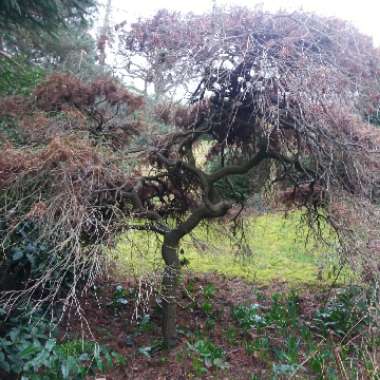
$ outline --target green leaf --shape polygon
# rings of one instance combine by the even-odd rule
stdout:
[[[79,360],[82,361],[86,361],[90,360],[90,357],[88,353],[83,353],[79,356]]]
[[[67,363],[65,362],[61,364],[61,370],[62,376],[64,380],[69,379],[70,370]]]
[[[19,329],[14,328],[9,332],[9,336],[10,340],[14,342],[17,338],[19,335],[19,331],[20,333]]]
[[[56,340],[54,339],[50,339],[46,342],[45,346],[46,350],[48,350],[50,353],[56,346]]]
[[[150,358],[151,354],[152,348],[151,346],[145,346],[147,347],[142,347],[138,348],[138,352],[146,357]]]
[[[0,368],[4,369],[7,372],[11,371],[10,370],[10,366],[8,362],[5,357],[4,353],[0,351]]]
[[[14,254],[13,252],[12,259],[13,261],[17,261],[21,260],[24,256],[24,254],[21,250],[17,249],[15,249]]]
[[[125,298],[118,298],[116,301],[117,303],[126,305],[127,304],[130,302]]]
[[[31,354],[37,353],[39,349],[37,348],[32,344],[31,344],[23,350],[20,354],[20,358],[24,359],[31,356]]]

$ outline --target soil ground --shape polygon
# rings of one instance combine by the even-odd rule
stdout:
[[[253,331],[250,336],[237,328],[230,311],[237,305],[259,303],[264,308],[268,306],[274,293],[287,293],[289,289],[285,283],[277,283],[270,286],[257,286],[238,279],[231,279],[215,275],[192,275],[184,280],[178,307],[178,346],[171,350],[153,350],[161,338],[160,323],[160,308],[157,304],[158,296],[150,293],[149,286],[140,286],[131,280],[120,282],[105,281],[97,285],[97,292],[90,294],[82,300],[81,319],[77,313],[73,313],[65,323],[62,332],[62,338],[67,339],[83,338],[96,341],[121,354],[126,360],[125,365],[115,366],[107,374],[98,375],[96,379],[119,380],[125,379],[146,380],[224,379],[234,380],[271,379],[272,361],[256,352],[248,352],[242,342],[255,338]],[[201,362],[190,348],[196,339],[206,339],[222,349],[227,367],[222,369],[202,367]],[[311,291],[298,292],[301,318],[308,320],[326,295],[324,291]],[[113,303],[115,287],[121,285],[134,300],[120,306]],[[150,319],[142,323],[136,323],[136,313],[140,316],[149,313]],[[210,299],[207,295],[207,289],[210,285],[215,291]],[[282,340],[274,333],[270,338],[275,346],[276,340]],[[212,311],[205,311],[205,306],[210,300]],[[210,312],[215,323],[210,326]],[[136,304],[136,298],[141,300]]]

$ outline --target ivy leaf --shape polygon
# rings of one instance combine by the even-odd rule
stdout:
[[[83,353],[79,356],[79,360],[82,361],[86,361],[90,360],[90,357],[88,353]]]
[[[128,299],[124,298],[119,298],[115,301],[117,301],[117,303],[126,305],[127,304],[129,303]]]
[[[151,346],[147,346],[145,347],[140,347],[138,350],[138,352],[148,358],[152,357],[151,356],[152,347]]]
[[[20,358],[24,359],[28,357],[30,357],[30,355],[38,351],[39,349],[37,348],[32,344],[28,346],[20,353]]]
[[[45,349],[50,352],[55,348],[56,344],[56,340],[54,339],[50,339],[46,342],[45,347]]]
[[[4,353],[1,350],[0,353],[0,368],[4,369],[7,372],[11,371],[10,370],[10,366],[8,362],[5,357]]]
[[[68,363],[62,363],[61,367],[61,371],[63,379],[65,380],[69,378],[69,371],[70,373],[69,366],[66,364]]]
[[[24,256],[24,253],[19,249],[15,249],[13,255],[12,254],[12,259],[13,261],[17,261],[21,260]]]

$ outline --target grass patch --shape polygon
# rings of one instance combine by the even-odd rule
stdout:
[[[267,284],[273,281],[283,281],[292,284],[309,284],[313,285],[334,280],[339,267],[339,261],[336,238],[332,231],[325,227],[324,232],[324,238],[330,244],[325,244],[319,241],[302,222],[302,212],[291,212],[286,217],[281,213],[274,213],[247,217],[244,222],[244,229],[238,229],[233,234],[233,226],[216,222],[202,225],[195,229],[191,235],[183,239],[181,246],[181,260],[191,272],[208,273],[212,272],[224,275],[229,278],[236,277],[252,282]],[[161,237],[151,233],[133,231],[122,236],[118,245],[112,254],[116,257],[120,270],[124,273],[132,273],[136,275],[140,275],[158,270],[163,266],[160,250]],[[346,269],[340,276],[340,282],[344,282],[352,274]]]

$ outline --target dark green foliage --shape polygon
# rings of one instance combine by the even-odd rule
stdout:
[[[316,374],[320,374],[320,375],[326,372],[326,363],[331,363],[334,359],[332,349],[328,348],[326,349],[322,349],[318,351],[311,357],[310,362],[310,367],[312,371]],[[335,369],[331,368],[327,368],[327,370],[330,374],[334,373],[335,376]]]
[[[32,313],[18,310],[11,319],[2,321],[2,326],[5,333],[0,339],[0,369],[6,373],[22,376],[23,380],[67,380],[72,379],[79,380],[84,379],[95,371],[103,372],[116,364],[124,364],[124,360],[118,353],[109,351],[106,347],[100,346],[94,342],[74,340],[60,343],[55,336],[56,332],[54,324],[46,319],[36,309]]]
[[[144,333],[151,332],[153,329],[153,324],[151,318],[149,314],[144,314],[138,322],[137,331],[137,333]]]
[[[325,307],[321,308],[316,314],[314,320],[315,324],[326,337],[331,333],[335,334],[341,337],[347,337],[347,333],[351,336],[357,333],[362,329],[364,325],[368,325],[369,321],[369,316],[368,312],[370,304],[366,296],[363,296],[363,289],[358,286],[350,286],[342,291],[333,299],[328,302]]]
[[[279,294],[275,293],[272,297],[271,307],[268,309],[264,309],[260,304],[242,305],[233,308],[232,315],[239,325],[242,328],[246,331],[254,327],[259,328],[275,325],[279,327],[286,327],[290,325],[296,325],[299,314],[299,299],[294,293],[285,298]]]
[[[229,327],[225,333],[225,336],[228,343],[234,345],[238,344],[238,330],[234,327]]]
[[[46,72],[42,67],[30,64],[25,56],[19,56],[12,59],[4,58],[0,57],[0,96],[12,96],[16,95],[25,96],[30,96],[35,87],[42,81],[45,76]],[[26,142],[22,132],[16,120],[9,116],[0,116],[0,147],[6,140],[17,146],[23,145]]]
[[[278,361],[286,363],[296,367],[299,360],[299,356],[301,345],[301,339],[295,335],[291,335],[283,338],[285,339],[284,343],[284,347],[281,349],[274,350],[275,355]]]
[[[48,56],[50,61],[45,66],[50,67],[55,71],[69,72],[84,80],[92,80],[98,76],[106,74],[103,68],[96,64],[97,58],[97,52],[96,43],[88,28],[71,25],[57,32],[59,35],[59,41],[53,38],[46,38],[45,42],[43,46],[44,50],[44,54]],[[41,64],[44,64],[42,60]]]
[[[196,340],[194,344],[189,344],[189,349],[197,355],[193,359],[193,367],[199,375],[208,371],[206,370],[213,367],[221,369],[224,369],[228,367],[228,365],[225,360],[225,355],[223,349],[219,347],[210,341],[205,339]]]
[[[88,27],[74,24],[70,24],[56,30],[56,35],[54,36],[46,32],[42,32],[36,37],[33,35],[22,41],[22,50],[29,61],[50,71],[67,72],[75,75],[79,78],[86,80],[92,80],[97,77],[106,74],[104,68],[96,64],[97,58],[97,51],[95,39],[91,35]]]
[[[285,298],[279,294],[275,293],[272,297],[272,303],[271,307],[266,315],[266,317],[270,322],[274,323],[280,327],[286,327],[290,325],[296,326],[300,311],[299,306],[299,299],[297,295],[293,293],[286,297]]]
[[[128,297],[129,299],[129,296],[125,288],[121,285],[117,285],[113,293],[112,300],[112,306],[116,309],[120,307],[122,307],[128,304],[129,302]]]
[[[204,295],[206,299],[210,300],[210,299],[214,298],[216,291],[215,285],[211,284],[206,284],[203,289],[203,295]]]
[[[45,71],[40,67],[32,65],[26,61],[26,57],[13,58],[13,61],[5,58],[0,59],[0,96],[13,95],[18,95],[29,96],[34,88],[38,85],[45,75]]]
[[[376,126],[380,127],[380,109],[378,109],[377,112],[374,113],[368,116],[368,121],[372,124],[376,125]]]
[[[297,371],[298,367],[297,365],[287,364],[273,364],[272,368],[273,376],[273,380],[275,380],[281,378],[288,378],[292,375]]]
[[[53,69],[62,69],[78,71],[82,68],[87,72],[92,71],[95,58],[95,42],[86,30],[89,24],[89,15],[95,8],[96,0],[0,0],[0,31],[1,35],[0,50],[0,57],[9,60],[12,65],[16,65],[19,55],[26,57],[28,62]]]
[[[242,344],[247,355],[253,355],[266,362],[271,364],[272,379],[305,378],[310,378],[311,374],[317,379],[338,379],[342,371],[340,362],[345,366],[345,371],[355,377],[358,373],[354,366],[365,366],[367,373],[376,373],[371,360],[364,360],[363,343],[367,350],[374,350],[378,343],[372,341],[368,337],[368,327],[370,323],[374,326],[375,321],[371,320],[369,314],[377,299],[376,288],[370,290],[357,286],[350,286],[340,290],[338,294],[314,312],[314,316],[310,319],[305,319],[301,312],[299,297],[294,294],[287,295],[273,294],[269,306],[266,297],[260,298],[260,304],[246,305],[239,305],[232,309],[232,316],[244,333],[245,337]]]
[[[38,276],[46,270],[49,263],[49,247],[45,244],[38,241],[38,228],[31,222],[25,222],[17,226],[10,235],[6,235],[6,223],[3,221],[0,232],[0,237],[4,239],[2,247],[2,255],[3,259],[1,263],[2,272],[0,279],[0,286],[2,290],[21,289],[26,282],[35,276]]]
[[[51,352],[56,345],[56,340],[50,337],[50,329],[53,327],[41,317],[35,314],[35,317],[30,320],[19,310],[14,317],[9,320],[5,319],[6,315],[4,310],[2,316],[2,329],[4,334],[0,339],[0,368],[5,371],[19,374],[36,370],[47,363],[50,359]]]
[[[67,0],[63,1],[59,0],[0,0],[0,29],[10,29],[16,26],[22,28],[27,28],[38,30],[54,30],[59,25],[64,24],[69,20],[79,22],[83,22],[88,10],[95,6],[95,1],[91,0]]]
[[[19,127],[17,122],[13,118],[9,117],[0,117],[0,147],[9,142],[15,146],[21,146],[25,144],[25,137]]]
[[[62,296],[71,288],[74,280],[73,268],[70,266],[69,261],[64,252],[56,252],[48,242],[40,238],[40,230],[38,226],[31,221],[25,221],[17,226],[14,230],[3,242],[1,251],[3,259],[1,263],[0,284],[1,290],[14,290],[26,288],[31,286],[48,272],[52,268],[56,269],[50,273],[43,286],[34,290],[35,296],[43,296],[51,292],[55,297]],[[81,271],[81,280],[84,281],[86,277],[86,271]],[[3,226],[0,225],[0,239],[2,230]],[[60,287],[58,293],[56,287],[60,283]]]
[[[209,319],[205,323],[208,324],[209,328],[213,328],[215,322],[212,317],[214,313],[213,299],[215,294],[216,290],[215,286],[212,284],[206,284],[203,289],[203,294],[205,298],[205,300],[201,305],[201,309]]]
[[[240,305],[236,307],[232,310],[232,315],[239,325],[243,330],[247,331],[253,327],[262,327],[267,325],[267,321],[261,314],[260,309],[260,305],[256,304],[245,306],[247,305]]]

